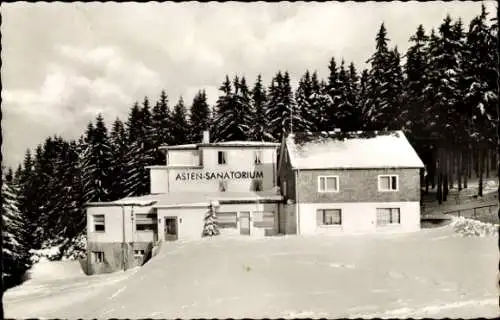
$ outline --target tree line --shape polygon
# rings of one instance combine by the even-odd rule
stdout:
[[[392,47],[383,23],[375,37],[375,52],[368,58],[369,68],[359,71],[352,62],[330,58],[327,79],[321,79],[316,71],[307,70],[300,78],[297,90],[292,89],[288,71],[278,71],[266,87],[260,74],[250,86],[244,76],[226,76],[220,87],[220,94],[214,106],[209,106],[205,90],[199,90],[188,107],[181,96],[171,108],[168,94],[163,90],[154,102],[148,96],[131,107],[126,121],[116,118],[108,129],[101,114],[87,124],[86,129],[78,139],[68,140],[58,136],[49,137],[34,150],[27,150],[23,162],[15,169],[4,169],[2,191],[2,220],[4,228],[4,277],[13,284],[30,265],[28,249],[39,249],[48,240],[59,239],[64,248],[70,246],[70,240],[84,233],[86,228],[85,202],[112,201],[125,197],[143,195],[149,193],[149,173],[145,166],[164,163],[164,157],[159,150],[159,146],[201,142],[203,130],[210,130],[212,141],[248,140],[280,142],[283,136],[290,132],[308,132],[329,131],[339,127],[342,131],[403,130],[426,165],[426,173],[421,176],[426,191],[437,186],[437,201],[445,201],[450,187],[457,181],[459,189],[465,188],[474,170],[481,180],[497,169],[495,130],[497,123],[498,86],[497,19],[489,19],[483,5],[479,14],[466,29],[461,19],[453,20],[448,15],[438,28],[426,31],[421,24],[409,39],[411,45],[402,57],[396,46]]]

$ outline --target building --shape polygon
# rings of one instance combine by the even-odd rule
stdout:
[[[201,238],[204,226],[205,217],[211,207],[215,208],[221,235],[263,236],[279,234],[279,209],[283,199],[277,189],[277,151],[280,144],[264,142],[245,142],[241,141],[210,143],[208,132],[204,132],[203,141],[197,144],[167,146],[160,148],[165,152],[166,165],[150,167],[151,191],[149,195],[138,197],[131,197],[111,202],[99,203],[89,203],[87,207],[87,242],[88,258],[85,266],[89,274],[107,272],[142,264],[152,253],[155,246],[162,241],[173,241],[179,239],[192,239]]]
[[[344,133],[336,131],[325,134],[292,134],[284,139],[280,149],[279,179],[284,200],[279,229],[288,234],[366,233],[384,231],[415,231],[420,229],[420,171],[424,166],[417,154],[401,131]]]

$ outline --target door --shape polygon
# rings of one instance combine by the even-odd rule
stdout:
[[[165,217],[164,234],[165,240],[168,241],[174,241],[178,239],[178,230],[177,217]]]
[[[243,235],[250,235],[250,212],[240,212],[240,220],[239,218],[240,224],[240,234]]]

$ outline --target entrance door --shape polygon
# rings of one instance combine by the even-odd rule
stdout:
[[[243,235],[250,235],[250,212],[240,212],[240,234]]]
[[[168,241],[174,241],[178,239],[178,232],[177,217],[165,217],[164,234],[165,240]]]

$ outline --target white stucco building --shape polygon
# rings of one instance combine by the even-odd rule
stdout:
[[[277,189],[277,143],[236,141],[231,142],[209,143],[209,132],[204,132],[204,140],[198,144],[167,146],[161,148],[165,154],[165,165],[150,167],[151,191],[149,195],[138,197],[132,197],[104,203],[89,203],[87,209],[88,262],[90,273],[106,272],[140,263],[146,258],[157,241],[166,241],[201,238],[206,215],[211,206],[215,207],[221,235],[264,236],[279,233],[279,209],[282,198]]]

